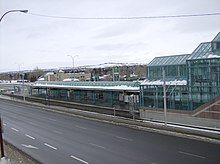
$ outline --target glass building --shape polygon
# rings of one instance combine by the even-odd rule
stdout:
[[[141,84],[140,89],[140,104],[142,107],[159,108],[163,108],[163,81],[166,82],[167,109],[188,110],[193,110],[205,103],[219,96],[220,96],[220,32],[218,35],[210,42],[206,42],[202,43],[190,54],[170,56],[157,57],[152,60],[148,65],[147,72],[147,80]],[[163,69],[165,73],[164,80],[163,80]]]

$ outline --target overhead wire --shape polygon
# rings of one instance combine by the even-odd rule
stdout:
[[[220,15],[220,12],[210,13],[191,14],[189,14],[173,15],[169,15],[151,16],[140,16],[116,17],[76,17],[64,16],[48,15],[35,13],[29,12],[26,14],[29,14],[35,16],[51,18],[65,19],[82,20],[132,20],[149,19],[162,19],[175,18],[179,18],[196,17],[214,16],[216,16]]]

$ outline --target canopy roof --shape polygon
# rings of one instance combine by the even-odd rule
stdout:
[[[212,42],[216,41],[220,41],[220,32],[219,32],[212,41]]]
[[[180,55],[166,56],[156,57],[147,65],[150,66],[159,66],[176,65],[182,65],[186,64],[186,61],[189,60],[197,59],[214,58],[220,58],[220,51],[219,47],[220,43],[220,31],[214,38],[211,42],[204,42],[199,45],[192,53],[193,54],[184,54]],[[217,46],[218,48],[216,49],[213,47]]]
[[[139,92],[139,90],[140,82],[136,81],[97,81],[91,82],[93,81],[85,82],[72,82],[74,81],[68,82],[64,82],[52,81],[54,82],[48,81],[38,81],[40,82],[35,82],[35,84],[31,87],[36,88],[48,88],[67,89],[71,89],[90,90],[96,90],[121,91],[132,91]]]
[[[182,54],[182,55],[166,56],[159,57],[155,57],[148,65],[149,66],[158,66],[173,65],[182,65],[186,64],[186,60],[190,57],[190,54]]]

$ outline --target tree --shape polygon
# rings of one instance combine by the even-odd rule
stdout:
[[[31,72],[28,73],[27,77],[30,82],[34,82],[37,81],[38,78],[44,74],[44,71],[40,69],[38,67],[36,68]]]

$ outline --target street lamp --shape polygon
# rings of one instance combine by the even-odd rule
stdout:
[[[6,12],[5,12],[0,19],[0,23],[2,21],[3,17],[7,14],[11,12],[18,12],[27,13],[29,11],[27,10],[10,10]]]
[[[10,10],[6,12],[1,16],[0,21],[1,22],[5,15],[9,14],[7,13],[15,12],[19,12],[26,13],[29,11],[27,10]],[[25,102],[24,88],[24,74],[23,76],[23,98]],[[20,73],[20,64],[19,66],[19,75]]]
[[[162,71],[163,79],[163,92],[164,96],[163,94],[164,102],[164,121],[166,127],[167,125],[167,105],[166,98],[167,100],[166,92],[166,88],[165,73],[165,69],[164,67]]]
[[[74,61],[75,57],[78,57],[78,55],[73,56],[71,55],[66,55],[70,57],[71,57],[73,66],[73,80],[75,80],[75,70]]]
[[[3,139],[2,136],[2,132],[3,126],[1,116],[0,117],[0,145],[1,149],[0,147],[1,153],[1,157],[2,159],[5,155],[4,154]],[[26,13],[29,11],[27,10],[10,10],[8,11],[1,16],[0,21],[1,22],[5,15],[12,12],[19,12]],[[25,101],[25,97],[24,95],[24,99]],[[20,65],[19,68],[20,70]],[[0,161],[1,163],[1,158]],[[24,91],[23,92],[24,94]],[[6,162],[7,164],[7,161]]]
[[[21,74],[21,67],[23,63],[14,63],[18,65],[19,71],[19,75],[18,80],[20,84],[22,81],[22,88],[21,86],[22,90],[22,94],[21,92],[19,93],[23,95],[23,99],[25,102],[25,92],[24,79],[25,81],[24,77],[25,75],[23,71]]]

